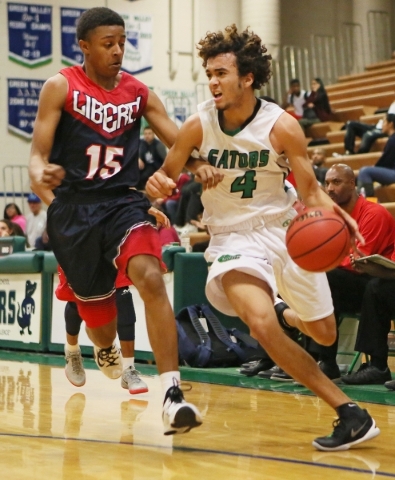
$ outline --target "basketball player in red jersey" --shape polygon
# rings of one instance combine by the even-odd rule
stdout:
[[[124,20],[111,9],[99,7],[88,10],[81,15],[77,28],[77,37],[84,56],[84,65],[66,68],[46,81],[41,92],[34,130],[29,169],[32,189],[48,206],[48,233],[53,250],[60,266],[60,287],[56,293],[61,300],[76,302],[80,316],[85,320],[87,332],[94,345],[96,363],[110,378],[119,376],[120,362],[119,353],[114,344],[116,333],[115,288],[133,282],[145,304],[148,334],[159,371],[164,393],[163,418],[165,435],[183,433],[202,424],[201,414],[194,405],[185,401],[179,383],[177,337],[174,317],[162,277],[161,246],[154,218],[148,213],[150,203],[135,187],[139,179],[138,156],[139,148],[140,120],[143,115],[158,137],[168,146],[173,145],[178,129],[168,117],[160,99],[142,83],[129,74],[120,72],[126,40]]]
[[[249,326],[251,333],[261,344],[275,363],[314,392],[336,410],[339,417],[332,435],[315,439],[312,445],[321,450],[343,450],[378,435],[379,431],[370,415],[356,404],[325,376],[313,359],[282,331],[295,327],[325,345],[332,345],[337,335],[330,292],[325,274],[316,274],[302,270],[291,259],[284,244],[287,227],[297,212],[291,207],[296,199],[291,189],[284,189],[284,180],[291,164],[301,196],[307,207],[321,207],[341,213],[329,197],[319,188],[308,157],[303,133],[297,121],[276,105],[256,98],[254,92],[270,79],[270,57],[258,36],[248,30],[239,32],[234,24],[221,32],[209,32],[199,43],[199,54],[202,59],[213,98],[198,106],[198,111],[184,123],[163,165],[147,182],[146,189],[153,196],[166,196],[170,194],[177,178],[193,150],[197,150],[200,158],[189,166],[199,178],[202,170],[223,172],[222,182],[214,177],[209,180],[218,186],[203,191],[202,200],[204,207],[203,223],[207,224],[212,238],[204,257],[211,264],[206,287],[206,296],[216,308],[229,315],[237,315]],[[282,316],[284,302],[272,307],[278,292],[297,314],[288,319]],[[354,235],[361,239],[355,221],[344,215]]]

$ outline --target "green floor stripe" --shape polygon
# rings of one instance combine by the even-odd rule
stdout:
[[[252,377],[247,377],[239,373],[237,368],[220,368],[204,369],[184,367],[180,367],[182,380],[231,386],[292,394],[309,395],[313,395],[311,391],[304,387],[288,382],[280,382],[263,379],[256,376]],[[338,385],[352,400],[364,402],[395,406],[395,391],[391,391],[387,389],[382,385],[368,385],[354,386]],[[63,367],[64,365],[64,359],[63,355],[46,354],[27,352],[0,350],[0,360],[4,360],[35,363]],[[157,370],[155,365],[139,363],[135,365],[143,375],[157,375]],[[93,359],[84,357],[84,367],[88,369],[96,369],[97,367]]]

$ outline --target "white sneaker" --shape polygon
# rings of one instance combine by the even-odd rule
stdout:
[[[185,433],[189,432],[193,428],[200,426],[202,423],[202,418],[201,414],[195,405],[186,402],[182,391],[177,384],[173,386],[169,388],[166,394],[163,407],[162,417],[164,425],[164,435],[169,435]]]
[[[77,387],[80,387],[84,385],[86,381],[86,377],[85,372],[83,365],[83,361],[81,351],[71,352],[65,346],[65,361],[66,359],[65,372],[66,376],[70,383]]]
[[[135,394],[144,393],[148,392],[148,387],[146,383],[139,377],[140,372],[138,372],[134,367],[130,366],[122,372],[121,383],[122,388],[128,389],[130,394]]]
[[[121,353],[118,347],[113,344],[112,346],[105,349],[94,346],[94,358],[96,363],[99,368],[107,377],[111,379],[115,379],[119,378],[122,374],[122,360]]]
[[[191,233],[195,233],[198,232],[198,228],[195,226],[189,223],[187,223],[187,224],[181,227],[175,227],[176,230],[179,236],[185,236]]]

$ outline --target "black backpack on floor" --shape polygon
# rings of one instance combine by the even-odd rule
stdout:
[[[256,340],[249,335],[235,328],[231,329],[225,328],[207,305],[194,305],[185,308],[180,311],[176,317],[177,330],[178,334],[178,347],[180,363],[192,367],[234,367],[246,362],[260,359],[267,356],[265,352]],[[203,325],[207,325],[206,329]]]

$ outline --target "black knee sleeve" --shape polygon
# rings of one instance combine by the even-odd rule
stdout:
[[[82,320],[78,312],[76,303],[72,302],[67,302],[65,309],[65,319],[66,331],[68,335],[77,336],[79,333]]]
[[[116,293],[117,317],[118,321],[117,328],[119,340],[124,341],[133,341],[135,338],[135,327],[136,317],[132,295],[130,291],[127,287],[117,288]]]

